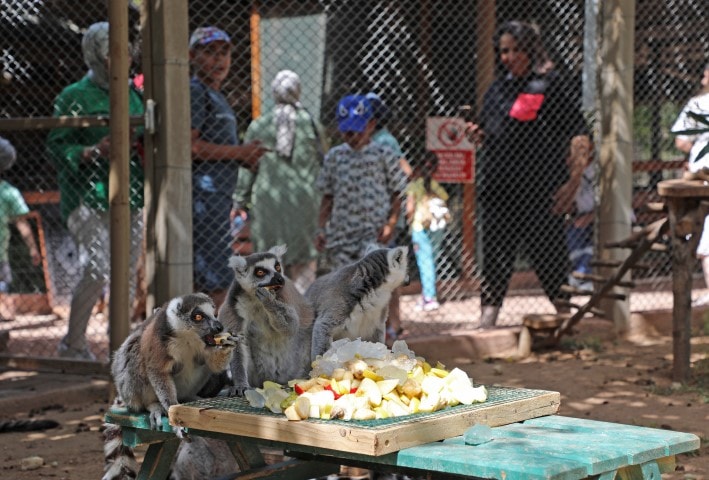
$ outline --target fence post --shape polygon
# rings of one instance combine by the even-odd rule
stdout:
[[[129,96],[128,75],[129,71],[128,26],[128,2],[125,0],[108,2],[110,76],[109,83],[111,120],[109,124],[111,144],[110,153],[109,189],[110,239],[111,288],[109,308],[110,336],[110,352],[115,351],[127,336],[129,331],[130,315],[129,286],[130,278],[130,188],[129,159],[130,155]]]
[[[146,0],[148,62],[145,63],[146,89],[146,98],[155,101],[155,131],[152,136],[146,131],[147,149],[151,149],[152,161],[146,168],[146,236],[146,280],[149,292],[148,311],[173,297],[193,291],[191,157],[188,42],[188,6],[186,0],[175,0],[169,2]]]
[[[602,3],[601,24],[602,42],[598,64],[603,66],[601,71],[599,112],[601,125],[600,132],[600,151],[599,160],[601,169],[600,184],[599,239],[601,260],[623,260],[629,253],[618,249],[603,249],[604,244],[621,240],[629,236],[631,230],[632,200],[633,118],[634,33],[635,29],[635,1],[610,0]],[[604,300],[602,308],[614,322],[617,332],[627,331],[630,317],[629,300]]]

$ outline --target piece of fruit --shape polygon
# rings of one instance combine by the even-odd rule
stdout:
[[[298,396],[293,405],[297,413],[301,419],[305,419],[310,416],[311,402],[308,397]]]
[[[214,336],[214,338],[216,345],[221,345],[228,342],[231,337],[233,342],[236,340],[230,332],[223,332]]]
[[[382,400],[382,395],[380,390],[376,382],[368,377],[365,377],[361,382],[357,391],[356,395],[366,397],[372,407],[376,407],[380,405]]]
[[[298,421],[302,420],[302,419],[299,414],[296,410],[295,405],[292,405],[287,408],[283,412],[289,421]]]
[[[382,396],[387,394],[396,388],[399,383],[398,379],[387,379],[376,382],[377,386],[378,386]]]

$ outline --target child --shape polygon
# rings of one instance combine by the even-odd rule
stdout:
[[[326,155],[316,183],[322,195],[318,219],[318,229],[315,239],[315,247],[320,252],[324,252],[323,264],[319,265],[317,274],[323,274],[354,262],[362,258],[371,246],[385,247],[393,240],[401,207],[400,193],[403,191],[406,179],[399,163],[399,157],[389,147],[370,141],[376,125],[371,104],[364,95],[349,95],[340,100],[337,109],[338,128],[346,142],[330,149]],[[399,334],[393,325],[398,325],[398,318],[389,318],[387,324],[387,342],[392,343]],[[390,317],[395,316],[399,310],[399,295],[392,295],[389,307]]]
[[[427,151],[422,163],[415,166],[413,173],[413,180],[409,185],[406,192],[407,196],[406,211],[411,230],[413,246],[422,286],[422,297],[416,306],[417,310],[430,311],[438,309],[439,305],[436,288],[436,278],[435,245],[440,243],[440,236],[447,220],[448,212],[445,203],[448,199],[448,195],[444,188],[431,177],[439,165],[435,152]]]
[[[8,250],[10,239],[10,222],[14,222],[23,239],[29,251],[33,265],[38,266],[41,259],[29,222],[21,216],[28,214],[29,210],[19,190],[6,181],[0,178],[0,293],[7,293],[12,280],[12,274],[9,261]],[[0,174],[10,168],[16,160],[16,152],[11,143],[0,136]]]
[[[319,252],[324,252],[328,267],[333,270],[354,262],[363,257],[371,245],[385,246],[392,239],[401,206],[399,195],[405,182],[405,177],[399,165],[399,157],[388,147],[372,142],[371,137],[375,126],[370,101],[361,95],[349,95],[340,100],[337,109],[338,128],[346,142],[330,149],[326,155],[316,185],[322,194],[315,245]]]
[[[576,210],[575,214],[570,220],[567,226],[567,244],[573,273],[582,274],[592,274],[591,262],[593,255],[593,240],[594,228],[593,224],[595,213],[595,198],[594,183],[596,172],[596,166],[591,155],[588,164],[583,172],[575,200]],[[575,278],[572,273],[568,278],[569,285],[584,290],[594,290],[592,281]]]

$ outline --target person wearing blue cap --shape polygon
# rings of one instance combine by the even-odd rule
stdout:
[[[400,156],[385,145],[371,141],[376,124],[371,103],[364,95],[347,95],[337,104],[336,117],[344,142],[330,149],[324,159],[316,184],[322,195],[318,220],[318,229],[315,239],[315,246],[323,255],[323,265],[319,265],[319,273],[326,273],[357,261],[362,258],[371,246],[386,247],[393,238],[401,207],[400,195],[406,184],[405,176],[399,165]]]
[[[240,145],[237,132],[237,121],[235,113],[221,89],[231,67],[231,39],[227,33],[213,26],[196,28],[189,39],[189,53],[194,75],[190,83],[192,151],[193,165],[193,226],[194,288],[207,293],[220,305],[233,278],[233,272],[228,265],[228,260],[232,253],[231,218],[233,218],[232,197],[237,181],[238,166],[255,168],[260,158],[267,150],[257,141]]]

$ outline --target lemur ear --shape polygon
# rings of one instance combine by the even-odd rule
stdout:
[[[169,318],[177,317],[182,308],[183,303],[181,297],[176,297],[171,300],[168,305],[166,310]]]
[[[287,248],[286,244],[282,244],[282,245],[275,246],[270,249],[269,252],[281,258],[283,257],[287,250]]]
[[[246,259],[243,257],[239,255],[235,255],[230,258],[228,263],[229,267],[233,269],[234,270],[238,270],[242,271],[246,268],[247,264]]]

